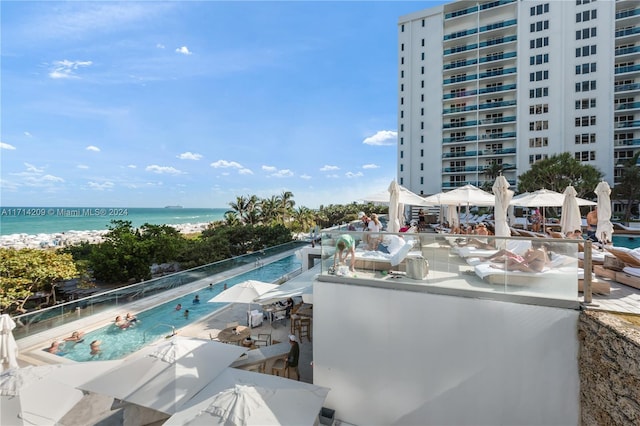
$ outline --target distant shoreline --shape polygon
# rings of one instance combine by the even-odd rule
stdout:
[[[85,242],[92,244],[96,244],[102,242],[109,230],[89,230],[85,231],[69,231],[53,233],[28,234],[24,233],[5,235],[0,236],[0,247],[18,249],[26,248],[37,249],[51,249],[67,247]],[[209,226],[210,222],[202,223],[174,224],[165,224],[176,229],[182,234],[199,234]]]

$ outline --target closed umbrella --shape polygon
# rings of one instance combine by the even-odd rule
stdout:
[[[168,419],[164,424],[171,425],[312,425],[316,420],[328,393],[329,389],[315,385],[274,376],[231,368],[227,368],[196,396],[181,410]]]
[[[12,318],[7,314],[2,314],[0,317],[0,364],[2,365],[7,364],[9,368],[18,367],[17,359],[18,349],[17,345],[12,332],[16,325]]]
[[[390,185],[388,189],[390,195],[389,202],[389,221],[387,227],[387,231],[395,233],[399,231],[401,225],[400,224],[398,219],[400,190],[399,186],[395,180],[393,180]]]
[[[507,210],[514,193],[513,191],[509,190],[509,184],[504,176],[500,175],[496,179],[492,188],[495,198],[494,218],[495,222],[495,235],[498,237],[509,237],[511,234],[508,222],[507,221]],[[498,248],[504,248],[507,240],[500,239],[495,241]]]
[[[581,215],[576,198],[577,192],[573,186],[569,185],[564,192],[564,201],[562,205],[562,213],[560,223],[562,232],[566,235],[570,232],[581,229],[582,223]]]
[[[608,183],[606,181],[602,181],[597,186],[595,190],[598,199],[597,206],[597,215],[598,219],[596,231],[596,238],[601,242],[605,244],[612,242],[613,226],[610,220],[611,218],[611,205],[610,196],[611,190]]]

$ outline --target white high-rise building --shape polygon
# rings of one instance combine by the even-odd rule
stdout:
[[[479,186],[492,181],[499,168],[511,184],[517,185],[517,176],[528,170],[533,163],[554,154],[568,152],[577,159],[597,167],[612,186],[617,181],[616,164],[633,156],[640,147],[640,1],[570,0],[557,1],[499,0],[495,1],[457,1],[402,16],[398,24],[399,62],[398,97],[398,182],[418,194],[431,194],[470,183]]]

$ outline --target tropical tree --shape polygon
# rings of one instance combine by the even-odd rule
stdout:
[[[262,213],[261,215],[262,223],[266,225],[278,223],[280,202],[279,197],[274,195],[269,198],[262,199],[260,204]]]
[[[497,162],[493,161],[486,167],[484,168],[482,172],[485,176],[485,180],[481,188],[486,191],[491,191],[494,183],[497,177],[501,174],[503,170],[503,166]]]
[[[282,223],[286,225],[288,224],[288,219],[291,215],[293,211],[295,205],[295,201],[293,199],[293,193],[289,191],[283,191],[279,198],[280,204],[279,209]]]
[[[234,211],[226,211],[224,215],[224,224],[228,226],[236,226],[241,224],[242,222],[238,215],[238,213]]]
[[[239,219],[242,223],[245,223],[245,216],[247,211],[249,207],[249,200],[244,196],[237,196],[235,202],[230,202],[229,205],[231,208],[237,215]]]
[[[637,164],[640,153],[639,151],[630,160],[626,162],[616,185],[612,190],[613,198],[620,202],[625,204],[624,222],[629,222],[632,208],[640,199],[640,168]]]
[[[24,312],[24,306],[28,298],[36,291],[51,291],[53,298],[55,304],[55,286],[58,281],[73,278],[78,274],[71,254],[48,250],[30,249],[0,249],[0,311],[10,311],[13,306],[15,311]]]
[[[315,226],[315,218],[314,211],[304,206],[300,206],[294,210],[292,215],[293,221],[291,225],[292,231],[297,232],[306,232]]]
[[[254,225],[259,223],[261,215],[260,204],[260,199],[256,195],[252,195],[248,198],[247,207],[247,211],[245,215],[245,223],[248,223]]]
[[[518,177],[518,189],[520,192],[535,191],[543,188],[559,192],[563,192],[567,186],[572,185],[575,189],[579,197],[586,197],[593,198],[593,191],[604,175],[596,167],[583,163],[577,160],[569,153],[562,153],[537,162],[532,165],[531,169]]]

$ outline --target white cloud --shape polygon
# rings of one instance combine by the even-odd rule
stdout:
[[[26,131],[25,130],[24,135],[28,137],[32,137],[32,134],[30,132]]]
[[[77,168],[82,169],[89,169],[89,167],[88,166],[83,164],[79,164],[78,166],[77,164]]]
[[[64,179],[59,177],[47,174],[47,175],[42,176],[41,180],[47,182],[64,182]]]
[[[364,169],[376,169],[381,167],[375,164],[366,164],[361,167]]]
[[[9,144],[2,142],[0,142],[0,149],[13,150],[17,149],[13,146]]]
[[[135,169],[138,167],[135,165],[131,164],[127,166],[127,167],[131,169]]]
[[[284,170],[279,170],[271,175],[271,176],[279,178],[288,177],[290,177],[294,175],[295,174],[291,171],[287,169],[282,169]]]
[[[96,152],[100,152],[100,148],[96,147],[97,146],[90,145],[85,148],[86,150]]]
[[[220,160],[217,161],[212,163],[211,162],[210,166],[216,168],[234,168],[243,169],[244,167],[240,164],[234,161]]]
[[[243,168],[239,170],[239,174],[248,175],[252,175],[254,174],[254,172],[247,168]]]
[[[92,189],[103,191],[104,190],[108,190],[114,187],[113,183],[109,181],[103,183],[99,183],[91,181],[88,181],[88,186]]]
[[[160,174],[169,174],[176,175],[181,174],[183,173],[179,170],[173,167],[168,166],[150,165],[145,168],[146,171],[148,171]]]
[[[311,179],[311,176],[307,175],[308,174],[304,174],[299,177],[302,179],[308,180]]]
[[[176,52],[182,54],[187,55],[191,55],[192,53],[186,46],[182,46],[182,47],[176,49]]]
[[[55,79],[78,78],[74,73],[81,67],[87,67],[92,65],[92,61],[71,61],[66,59],[61,61],[54,61],[52,68],[49,74],[51,78]]]
[[[202,155],[200,154],[188,152],[185,152],[178,155],[177,158],[184,160],[200,160],[202,157]]]
[[[161,43],[157,43],[156,46],[159,49],[165,49],[165,45]]]
[[[261,167],[263,171],[270,172],[274,172],[278,169],[276,168],[277,167],[264,165]]]
[[[37,168],[37,166],[25,162],[24,164],[27,169],[27,172],[32,173],[43,173],[45,169]]]
[[[335,179],[341,178],[340,177],[340,176],[336,174],[330,174],[325,176],[328,178]]]
[[[326,165],[319,169],[323,172],[328,171],[332,171],[339,170],[339,167],[336,166]]]
[[[388,130],[380,130],[375,135],[368,137],[364,139],[363,144],[371,145],[376,146],[384,146],[395,145],[397,142],[397,132]]]
[[[348,172],[344,175],[348,178],[356,178],[364,176],[362,172],[355,172],[357,173],[352,172]]]

